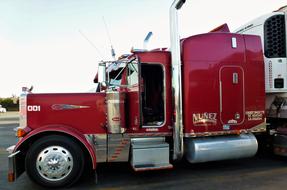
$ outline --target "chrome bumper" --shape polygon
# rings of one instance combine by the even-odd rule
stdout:
[[[15,146],[16,145],[13,145],[9,147],[5,150],[10,154],[12,154],[14,150]]]
[[[7,148],[7,150],[10,154],[11,153],[8,157],[8,181],[11,182],[15,181],[23,172],[22,168],[21,170],[19,169],[23,167],[17,167],[17,160],[18,160],[20,155],[20,151],[19,151],[12,153],[10,152],[13,151],[14,147],[15,146],[10,146],[12,147]]]

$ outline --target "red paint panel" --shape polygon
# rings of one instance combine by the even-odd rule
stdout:
[[[261,113],[264,111],[264,100],[265,96],[264,87],[264,65],[260,40],[257,36],[242,35],[229,33],[209,33],[190,37],[183,40],[182,45],[183,96],[184,133],[198,133],[222,131],[231,131],[245,129],[249,129],[265,121],[263,116],[259,118],[249,118],[247,117],[250,112]],[[239,117],[236,125],[231,123],[228,128],[224,128],[224,124],[228,124],[232,117],[233,119],[238,111]],[[238,85],[233,85],[233,73],[238,73]],[[236,48],[232,48],[232,38],[236,38],[237,44]],[[224,88],[220,92],[220,81],[223,81]],[[221,78],[219,74],[223,74]]]
[[[138,87],[129,88],[127,92],[127,101],[126,101],[128,106],[125,107],[128,109],[126,113],[126,117],[129,117],[128,122],[127,124],[132,131],[136,131],[139,130],[140,122],[140,115],[139,92],[139,87],[137,86]]]
[[[265,81],[263,56],[261,40],[259,36],[249,35],[244,35],[245,44],[246,48],[246,60],[248,64],[248,68],[245,71],[245,77],[246,81],[245,94],[246,94],[245,99],[245,110],[248,111],[260,110],[263,111],[265,110]],[[247,122],[251,125],[255,125],[259,122],[257,121],[249,121]],[[265,113],[264,116],[265,118]]]
[[[206,64],[209,62],[224,62],[228,64],[236,62],[242,63],[245,62],[245,44],[244,40],[243,35],[234,34],[230,33],[209,33],[205,34],[201,34],[187,38],[183,41],[183,57],[184,61],[202,61]],[[237,42],[237,48],[231,48],[231,38],[236,36]]]
[[[221,108],[220,111],[220,116],[221,124],[225,124],[234,125],[242,124],[243,121],[244,123],[245,112],[244,87],[244,75],[243,70],[241,67],[231,66],[223,66],[220,70],[220,104]]]
[[[27,106],[40,106],[40,111],[28,111],[27,114],[28,121],[28,125],[31,129],[35,129],[43,126],[54,125],[63,125],[72,127],[84,134],[106,133],[106,112],[105,93],[67,93],[63,94],[29,94],[27,98]]]

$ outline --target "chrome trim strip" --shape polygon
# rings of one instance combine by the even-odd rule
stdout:
[[[20,94],[19,101],[19,127],[21,128],[25,128],[27,125],[27,102],[28,104],[27,99],[27,95],[30,93],[26,91],[24,91]]]
[[[193,133],[186,133],[185,132],[184,137],[201,137],[214,136],[229,135],[237,135],[243,133],[247,133],[247,131],[245,132],[237,130],[233,130],[229,131],[219,131],[209,132]]]
[[[96,155],[96,162],[98,163],[107,162],[107,134],[85,134],[85,136],[89,143],[91,144]]]
[[[222,83],[220,77],[219,78],[219,97],[220,99],[219,104],[220,114],[222,111],[222,100],[221,102],[222,98]]]
[[[149,143],[165,143],[165,137],[148,137],[146,138],[132,138],[131,141],[132,144]]]
[[[266,127],[267,129],[267,125],[266,121],[265,121],[261,123],[251,128],[252,129],[247,129],[247,131],[255,133],[253,132],[266,132],[267,131]]]
[[[108,134],[108,149],[107,162],[125,162],[129,161],[129,156],[131,140],[130,137],[125,134]]]
[[[172,132],[163,132],[161,133],[130,133],[126,134],[127,136],[132,137],[158,137],[165,136],[163,137],[168,136],[172,136]]]
[[[213,136],[230,135],[238,135],[244,133],[259,133],[266,132],[266,122],[263,122],[250,129],[233,130],[227,131],[216,131],[210,132],[188,133],[184,133],[184,137],[202,137]]]

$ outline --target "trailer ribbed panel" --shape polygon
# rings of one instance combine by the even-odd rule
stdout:
[[[286,57],[285,30],[285,22],[284,15],[275,15],[266,20],[264,26],[265,50],[265,56],[269,58],[273,58]]]

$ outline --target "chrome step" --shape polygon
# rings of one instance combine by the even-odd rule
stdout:
[[[169,165],[163,164],[165,165],[139,165],[133,166],[134,171],[138,172],[143,171],[159,170],[168,169],[172,169],[173,167],[173,165],[171,164],[167,164]]]
[[[165,142],[165,138],[163,137],[157,137],[153,138],[135,138],[131,139],[131,164],[134,170],[137,171],[158,170],[165,169],[169,169],[173,168],[173,165],[169,163],[169,144]]]

